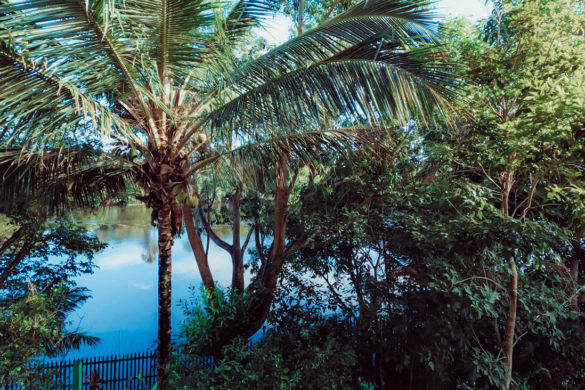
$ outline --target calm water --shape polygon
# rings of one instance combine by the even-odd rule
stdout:
[[[77,279],[78,285],[91,289],[92,297],[69,317],[71,329],[78,329],[90,335],[99,337],[103,340],[97,347],[85,347],[79,351],[68,352],[67,358],[82,356],[97,356],[121,353],[140,352],[155,348],[155,342],[157,335],[157,260],[156,255],[157,233],[150,225],[150,212],[141,206],[129,206],[125,208],[109,208],[96,215],[76,217],[88,221],[95,229],[98,237],[109,245],[105,250],[95,256],[94,261],[98,267],[93,275],[85,275]],[[195,260],[185,232],[174,244],[172,270],[173,333],[177,333],[179,324],[185,319],[179,304],[181,300],[193,299],[193,293],[198,294],[201,283]],[[211,243],[209,259],[212,272],[220,286],[228,286],[231,279],[231,259],[225,251]],[[229,242],[229,230],[223,233],[224,239]]]

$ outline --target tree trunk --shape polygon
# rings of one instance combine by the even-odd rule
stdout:
[[[518,272],[517,267],[513,258],[510,258],[509,262],[509,266],[511,273],[510,282],[508,288],[509,302],[509,306],[506,325],[506,331],[504,340],[503,351],[504,362],[506,367],[505,389],[509,389],[512,377],[514,343],[515,329],[517,317],[517,303],[518,297],[517,293],[518,285]]]
[[[580,287],[579,280],[579,259],[574,259],[570,271],[571,277],[575,287],[573,291],[573,296],[571,300],[571,305],[573,313],[578,316],[579,314],[579,291]]]
[[[242,192],[242,183],[238,182],[237,188],[232,200],[232,237],[231,254],[233,270],[232,271],[232,291],[236,291],[240,293],[244,292],[244,276],[243,257],[240,239],[240,226],[241,222],[240,217],[240,203]]]
[[[515,331],[517,316],[517,305],[518,297],[517,293],[518,285],[518,272],[515,260],[512,256],[508,254],[508,264],[510,272],[510,277],[508,287],[508,292],[509,306],[506,321],[506,331],[504,337],[502,348],[504,363],[506,367],[506,372],[504,388],[509,389],[511,383],[513,370],[513,358]],[[508,170],[500,176],[501,186],[501,199],[500,210],[503,215],[509,217],[509,199],[511,191],[515,181],[514,176],[514,172]]]
[[[579,299],[580,295],[579,291],[581,287],[579,282],[580,262],[582,258],[584,253],[581,242],[582,240],[582,234],[579,230],[576,234],[575,244],[575,248],[573,251],[573,255],[571,260],[570,271],[571,282],[574,288],[571,294],[572,295],[571,302],[571,307],[573,312],[577,317],[579,314]]]
[[[199,235],[198,235],[193,221],[194,219],[192,208],[187,205],[183,205],[183,213],[189,242],[194,254],[198,268],[200,274],[205,287],[211,292],[214,288],[214,280],[211,273],[208,262],[208,258],[204,249]]]
[[[274,294],[274,291],[283,266],[286,243],[286,225],[287,219],[286,208],[288,201],[288,189],[287,184],[289,156],[288,152],[281,152],[277,167],[277,173],[275,194],[274,223],[274,236],[273,243],[264,268],[257,276],[255,282],[250,286],[248,290],[251,295],[251,301],[249,310],[246,317],[246,324],[242,328],[245,337],[250,337],[260,329],[267,318]]]
[[[13,260],[8,264],[4,270],[0,275],[0,285],[1,287],[10,276],[14,270],[26,256],[31,252],[32,246],[30,243],[26,243],[20,250],[19,252],[15,254]],[[32,238],[30,242],[33,242]]]
[[[300,36],[304,34],[304,22],[305,4],[305,0],[299,0],[299,4],[298,23],[298,36]]]
[[[288,201],[287,180],[288,176],[288,166],[289,158],[288,153],[282,152],[280,156],[277,168],[277,176],[275,194],[274,225],[274,241],[269,255],[268,266],[262,280],[264,287],[270,290],[274,289],[278,280],[282,267],[284,261],[283,256],[285,250],[286,238],[286,223],[287,217],[286,212],[286,208]]]
[[[167,197],[163,200],[162,205],[158,211],[158,242],[159,252],[158,297],[158,364],[157,368],[158,376],[159,388],[164,389],[168,386],[168,367],[171,357],[171,249],[173,244],[172,223],[172,200]]]

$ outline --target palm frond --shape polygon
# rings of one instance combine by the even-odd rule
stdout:
[[[227,37],[230,40],[238,38],[243,33],[248,32],[251,27],[257,27],[268,16],[274,13],[277,9],[280,2],[276,0],[239,0],[231,10],[225,20],[225,26],[224,30]]]
[[[219,107],[208,114],[208,125],[221,138],[239,138],[241,143],[250,137],[258,141],[262,134],[307,126],[318,126],[330,117],[343,118],[352,123],[379,124],[387,118],[397,119],[403,125],[414,119],[429,119],[436,107],[447,106],[453,79],[441,62],[441,54],[432,32],[432,15],[426,9],[427,1],[371,0],[363,2],[319,27],[269,52],[265,55],[229,74],[216,85],[221,92],[209,106]]]
[[[252,183],[256,177],[258,169],[263,169],[274,164],[278,159],[281,153],[285,152],[297,163],[303,165],[314,165],[322,161],[326,156],[326,151],[334,151],[344,155],[360,152],[367,150],[371,152],[377,151],[372,135],[383,130],[375,127],[365,128],[336,128],[315,130],[302,132],[276,135],[258,142],[251,142],[222,152],[218,152],[201,160],[193,166],[192,171],[201,171],[212,166],[214,171],[224,167]]]
[[[276,77],[228,102],[210,115],[210,126],[224,137],[231,137],[232,132],[240,134],[240,138],[251,137],[257,139],[267,133],[309,125],[318,126],[329,118],[345,117],[349,122],[361,122],[380,124],[389,118],[396,119],[403,125],[416,118],[429,118],[437,106],[448,105],[446,98],[450,96],[451,75],[439,67],[432,66],[435,48],[424,48],[407,51],[394,51],[394,45],[384,44],[379,40],[361,43],[326,60]]]
[[[200,62],[201,54],[205,52],[204,41],[211,38],[213,24],[215,20],[213,10],[217,7],[217,3],[200,0],[125,0],[121,5],[120,15],[127,33],[138,43],[143,61],[156,61],[159,74],[166,74],[170,71],[179,74],[186,74],[185,70]]]
[[[47,354],[50,356],[56,356],[70,351],[79,349],[83,346],[96,346],[101,342],[101,338],[94,336],[87,335],[83,333],[75,331],[70,332],[66,332],[58,343],[53,345],[47,345]]]
[[[70,83],[70,73],[59,74],[27,58],[16,46],[0,40],[0,85],[2,90],[0,94],[0,143],[5,144],[17,143],[23,145],[33,142],[38,149],[47,145],[54,147],[61,146],[68,136],[75,136],[77,132],[91,133],[98,129],[103,134],[112,135],[116,138],[131,139],[136,143],[141,144],[126,123],[111,112],[108,107],[98,101],[102,97],[89,95]]]
[[[0,151],[0,200],[0,212],[13,212],[32,207],[41,212],[51,214],[64,212],[74,207],[95,207],[107,201],[115,202],[126,199],[136,179],[136,168],[124,158],[117,158],[103,151],[80,147],[64,149],[46,149],[34,152],[24,152],[18,149]]]
[[[367,0],[316,28],[277,47],[256,60],[236,70],[225,78],[221,82],[240,92],[254,88],[284,73],[319,62],[324,61],[342,51],[373,37],[385,35],[388,40],[393,41],[397,40],[408,41],[413,45],[432,42],[433,15],[426,10],[427,1],[375,0]]]
[[[133,45],[122,44],[125,39],[115,36],[112,32],[113,25],[110,15],[115,8],[114,0],[85,1],[81,0],[15,0],[0,4],[0,39],[16,45],[20,51],[32,61],[42,64],[48,72],[54,73],[60,78],[68,77],[68,82],[93,94],[110,94],[114,91],[121,93],[129,89],[130,76],[131,71],[128,67],[134,57]]]

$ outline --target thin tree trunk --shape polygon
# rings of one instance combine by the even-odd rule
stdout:
[[[10,246],[17,242],[19,240],[20,240],[24,233],[24,227],[20,227],[17,231],[13,233],[10,237],[3,242],[1,247],[0,248],[0,255],[1,255],[6,251],[8,250]]]
[[[575,286],[573,293],[573,296],[571,304],[572,310],[577,316],[579,313],[579,291],[580,287],[579,282],[579,259],[575,258],[572,262],[570,272],[572,280]]]
[[[222,347],[237,337],[249,338],[261,328],[267,317],[272,301],[276,285],[282,269],[286,246],[285,233],[287,216],[286,209],[288,198],[288,189],[287,185],[289,156],[287,152],[281,152],[276,171],[277,177],[275,195],[274,226],[274,238],[272,246],[263,264],[263,271],[258,272],[254,280],[246,290],[249,295],[249,299],[242,314],[225,326],[221,328],[212,348],[217,358],[221,353]],[[248,234],[244,248],[252,235]]]
[[[518,272],[517,267],[513,258],[510,258],[509,262],[509,266],[511,274],[510,282],[508,288],[509,302],[509,306],[506,325],[506,331],[504,340],[503,351],[504,362],[507,369],[505,383],[505,389],[509,389],[512,377],[514,343],[515,329],[517,317],[517,303],[518,297],[517,293],[518,285]]]
[[[168,385],[168,368],[171,358],[171,249],[173,244],[172,223],[172,212],[171,199],[163,199],[162,207],[158,211],[158,245],[159,249],[158,300],[158,365],[157,369],[158,375],[159,388],[165,389]]]
[[[214,288],[214,280],[209,267],[208,259],[199,235],[198,235],[193,221],[194,219],[192,208],[187,205],[183,205],[183,213],[189,242],[195,257],[197,265],[205,287],[211,292]]]
[[[579,291],[580,287],[579,278],[579,268],[581,259],[583,255],[583,251],[581,247],[582,234],[579,230],[578,232],[576,232],[575,246],[570,267],[570,272],[571,282],[574,287],[572,293],[571,306],[572,310],[575,315],[579,315]]]
[[[236,291],[240,293],[244,292],[244,271],[242,250],[240,240],[240,203],[242,192],[242,183],[238,182],[237,188],[232,200],[232,231],[233,235],[231,249],[232,267],[233,265],[232,276],[232,291]]]
[[[508,294],[509,306],[506,321],[506,331],[504,337],[502,349],[504,362],[506,369],[506,374],[504,388],[509,389],[511,383],[513,370],[513,358],[515,331],[517,316],[517,305],[518,297],[517,293],[518,285],[518,272],[515,260],[512,256],[509,256],[508,263],[510,273],[510,277],[508,287]],[[500,210],[507,218],[509,215],[509,199],[510,193],[514,184],[514,172],[507,170],[501,177],[501,185],[502,197],[500,206]]]
[[[264,287],[270,290],[275,288],[282,266],[284,260],[282,256],[285,250],[286,236],[286,219],[287,221],[286,209],[288,198],[287,185],[289,156],[287,152],[282,152],[280,156],[277,168],[277,175],[275,195],[274,224],[274,241],[269,256],[267,272],[264,274],[263,281]]]
[[[298,36],[299,36],[303,35],[304,31],[304,20],[305,4],[305,0],[299,0],[299,5],[298,24]]]
[[[274,238],[272,246],[265,262],[263,271],[259,272],[255,280],[248,288],[250,295],[250,302],[245,316],[232,325],[232,329],[227,332],[228,338],[233,336],[250,337],[260,329],[266,320],[272,301],[276,285],[281,272],[284,259],[286,239],[285,231],[287,218],[286,209],[288,198],[287,185],[289,156],[287,152],[282,152],[277,165],[277,175],[275,195],[274,224]]]

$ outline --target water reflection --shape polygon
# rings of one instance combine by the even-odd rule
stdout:
[[[107,249],[95,256],[94,262],[99,267],[93,275],[85,275],[77,279],[78,284],[89,288],[92,292],[92,297],[78,310],[70,316],[71,327],[99,337],[103,340],[99,346],[68,353],[67,358],[82,356],[94,356],[118,353],[140,352],[154,347],[157,328],[157,232],[150,225],[150,211],[142,206],[128,206],[124,208],[108,208],[96,213],[75,215],[77,219],[86,221],[94,227],[99,238],[109,244]],[[190,286],[197,286],[194,290],[198,291],[201,281],[186,233],[175,241],[173,248],[172,280],[173,325],[175,330],[184,317],[179,306],[179,301],[191,298]],[[231,279],[231,260],[228,254],[211,242],[209,257],[211,269],[220,286],[228,286]],[[231,242],[231,234],[229,228],[218,231],[226,242]]]

